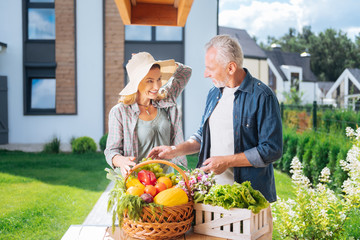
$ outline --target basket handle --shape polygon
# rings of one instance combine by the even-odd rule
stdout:
[[[145,165],[154,163],[158,163],[167,165],[172,167],[178,171],[184,179],[186,186],[189,192],[190,197],[191,195],[191,189],[190,187],[188,178],[182,169],[175,164],[169,161],[161,160],[147,160],[147,161],[139,163],[132,168],[126,176],[124,180],[125,186],[129,176],[137,169]]]

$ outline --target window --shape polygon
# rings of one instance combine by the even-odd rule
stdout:
[[[179,42],[183,40],[183,29],[182,27],[160,26],[155,27],[147,26],[125,25],[125,40],[128,41],[162,41]]]
[[[130,41],[151,41],[152,37],[151,28],[150,26],[142,26],[130,25],[126,25],[125,28],[125,40]]]
[[[24,76],[23,80],[24,86],[24,115],[41,115],[56,114],[56,80],[55,73],[56,69],[55,52],[55,5],[54,0],[23,0],[25,4],[23,4],[23,11],[24,15],[23,20],[23,36],[24,46],[23,50],[24,56],[23,60],[24,68]]]
[[[359,90],[350,79],[348,82],[348,95],[359,94],[360,92]]]
[[[31,66],[26,68],[26,93],[26,106],[25,113],[30,115],[49,114],[55,114],[56,110],[56,88],[55,67],[36,67]]]
[[[291,74],[291,88],[295,88],[297,92],[298,90],[299,92],[299,73],[293,72]]]
[[[276,91],[276,77],[274,73],[273,72],[270,67],[268,68],[269,72],[268,70],[269,76],[269,86],[275,93]]]
[[[51,109],[55,110],[55,104],[56,84],[56,80],[52,78],[32,78],[31,81],[31,108],[32,110],[39,109]]]
[[[182,27],[172,27],[167,26],[163,27],[156,27],[156,41],[182,41]]]
[[[32,40],[55,40],[55,17],[54,0],[29,0],[27,7],[27,39]]]

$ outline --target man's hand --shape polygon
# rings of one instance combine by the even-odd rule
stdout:
[[[244,153],[237,153],[239,154],[224,156],[219,156],[211,157],[207,159],[203,163],[203,167],[200,169],[206,172],[210,172],[212,171],[217,175],[223,173],[227,168],[234,167],[247,167],[252,166],[250,162],[247,159]]]
[[[177,156],[175,155],[173,147],[173,148],[169,146],[159,146],[154,148],[153,148],[149,153],[147,157],[149,158],[150,157],[154,159],[171,159]]]
[[[208,173],[213,172],[217,175],[218,175],[224,172],[229,167],[228,164],[228,157],[226,156],[214,156],[216,157],[211,157],[207,159],[207,160],[203,162],[203,167],[199,168],[202,170]]]
[[[120,168],[123,177],[125,177],[127,175],[131,168],[130,166],[132,166],[132,167],[136,165],[135,161],[134,163],[135,157],[126,157],[118,155],[115,155],[112,160],[113,166],[116,167]]]

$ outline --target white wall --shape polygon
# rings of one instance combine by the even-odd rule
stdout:
[[[9,143],[42,143],[49,142],[55,136],[60,137],[62,142],[68,143],[72,137],[90,136],[98,143],[103,133],[103,54],[102,56],[103,44],[102,1],[94,0],[77,0],[77,16],[76,20],[77,28],[77,87],[78,115],[26,116],[23,113],[23,98],[22,45],[22,5],[20,0],[12,1],[4,0],[0,0],[0,41],[8,44],[7,52],[0,53],[0,74],[8,77],[9,138]]]
[[[267,60],[248,58],[244,58],[244,64],[243,62],[244,67],[248,69],[252,76],[260,80],[268,86],[269,80],[268,65]]]
[[[204,46],[211,38],[217,34],[217,0],[197,0],[194,1],[185,26],[185,64],[191,66],[193,70],[191,79],[185,89],[185,103],[184,109],[185,127],[184,132],[186,140],[190,136],[199,128],[205,105],[206,97],[209,90],[213,85],[211,79],[204,79],[205,59],[205,53]]]
[[[317,97],[319,93],[317,92],[318,88],[317,84],[314,82],[301,82],[300,85],[300,92],[302,92],[304,93],[301,99],[303,104],[309,103],[313,103],[313,101],[317,100]]]

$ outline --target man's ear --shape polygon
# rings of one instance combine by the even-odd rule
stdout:
[[[236,72],[237,66],[238,65],[234,62],[230,62],[228,65],[227,69],[229,74],[232,75]]]

